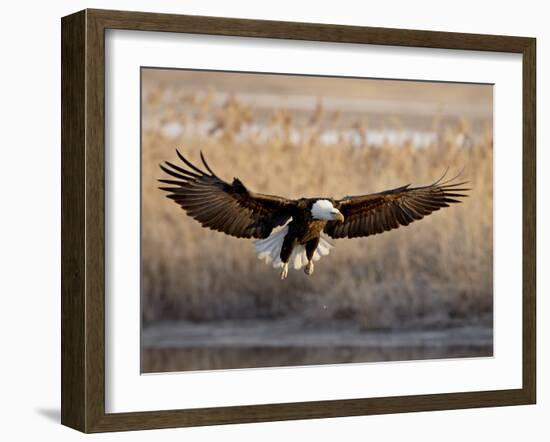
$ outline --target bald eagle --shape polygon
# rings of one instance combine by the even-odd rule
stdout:
[[[291,199],[257,193],[250,190],[236,177],[230,184],[218,177],[209,166],[201,151],[200,156],[206,172],[197,167],[176,150],[177,155],[184,164],[176,165],[167,161],[159,167],[174,179],[159,179],[170,187],[159,188],[203,226],[239,238],[256,238],[255,246],[258,257],[277,268],[281,268],[280,277],[284,280],[288,275],[289,263],[296,269],[304,268],[306,275],[312,275],[314,268],[314,262],[329,254],[332,246],[328,239],[365,237],[405,226],[450,204],[462,202],[458,198],[467,197],[462,192],[471,190],[463,187],[467,182],[456,182],[457,177],[442,182],[445,175],[431,185],[416,187],[407,185],[377,193],[357,196],[347,196],[339,200],[329,197]]]

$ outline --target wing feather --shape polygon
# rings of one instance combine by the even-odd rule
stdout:
[[[192,163],[176,149],[177,156],[184,165],[177,165],[167,161],[160,166],[161,170],[172,178],[158,180],[167,186],[158,187],[169,194],[165,195],[174,201],[184,209],[188,215],[195,219],[205,227],[241,238],[265,238],[271,233],[272,229],[285,223],[290,217],[295,206],[295,201],[280,197],[255,193],[247,189],[241,181],[235,178],[231,184],[219,178],[208,164],[202,152],[200,154],[201,160],[206,171],[202,170]]]
[[[405,226],[451,204],[460,203],[461,199],[469,196],[465,193],[471,189],[463,187],[468,182],[453,182],[458,177],[442,182],[445,175],[431,185],[418,187],[404,186],[378,193],[358,196],[349,196],[336,201],[335,205],[344,216],[344,222],[331,221],[326,224],[325,231],[328,235],[334,238],[349,238],[369,236]]]

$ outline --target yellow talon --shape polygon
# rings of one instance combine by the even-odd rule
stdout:
[[[281,280],[286,279],[288,275],[288,263],[284,263],[280,274]]]

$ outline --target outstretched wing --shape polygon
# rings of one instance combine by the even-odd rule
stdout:
[[[254,193],[248,190],[241,181],[236,178],[230,184],[222,180],[212,171],[201,152],[201,159],[208,172],[203,171],[191,163],[176,150],[178,156],[186,167],[181,167],[166,161],[164,165],[160,165],[162,170],[176,179],[162,179],[158,181],[171,186],[159,188],[168,193],[167,197],[173,200],[185,210],[187,214],[200,222],[202,226],[240,238],[265,238],[271,233],[272,229],[285,223],[290,216],[294,201],[280,197]]]
[[[463,187],[467,182],[453,182],[457,177],[441,183],[443,177],[431,185],[412,188],[408,185],[378,193],[360,196],[349,196],[337,201],[335,205],[344,216],[344,222],[329,221],[325,228],[325,232],[333,238],[346,238],[363,237],[377,234],[407,225],[453,203],[461,202],[458,198],[467,197],[462,192],[471,190]]]

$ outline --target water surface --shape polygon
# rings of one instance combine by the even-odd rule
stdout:
[[[493,355],[493,341],[492,328],[480,325],[428,330],[362,330],[360,326],[350,321],[332,321],[328,323],[309,323],[296,319],[227,321],[194,323],[185,321],[163,321],[150,324],[144,328],[142,335],[142,373],[178,371],[271,367],[418,360],[448,358],[489,357]]]

